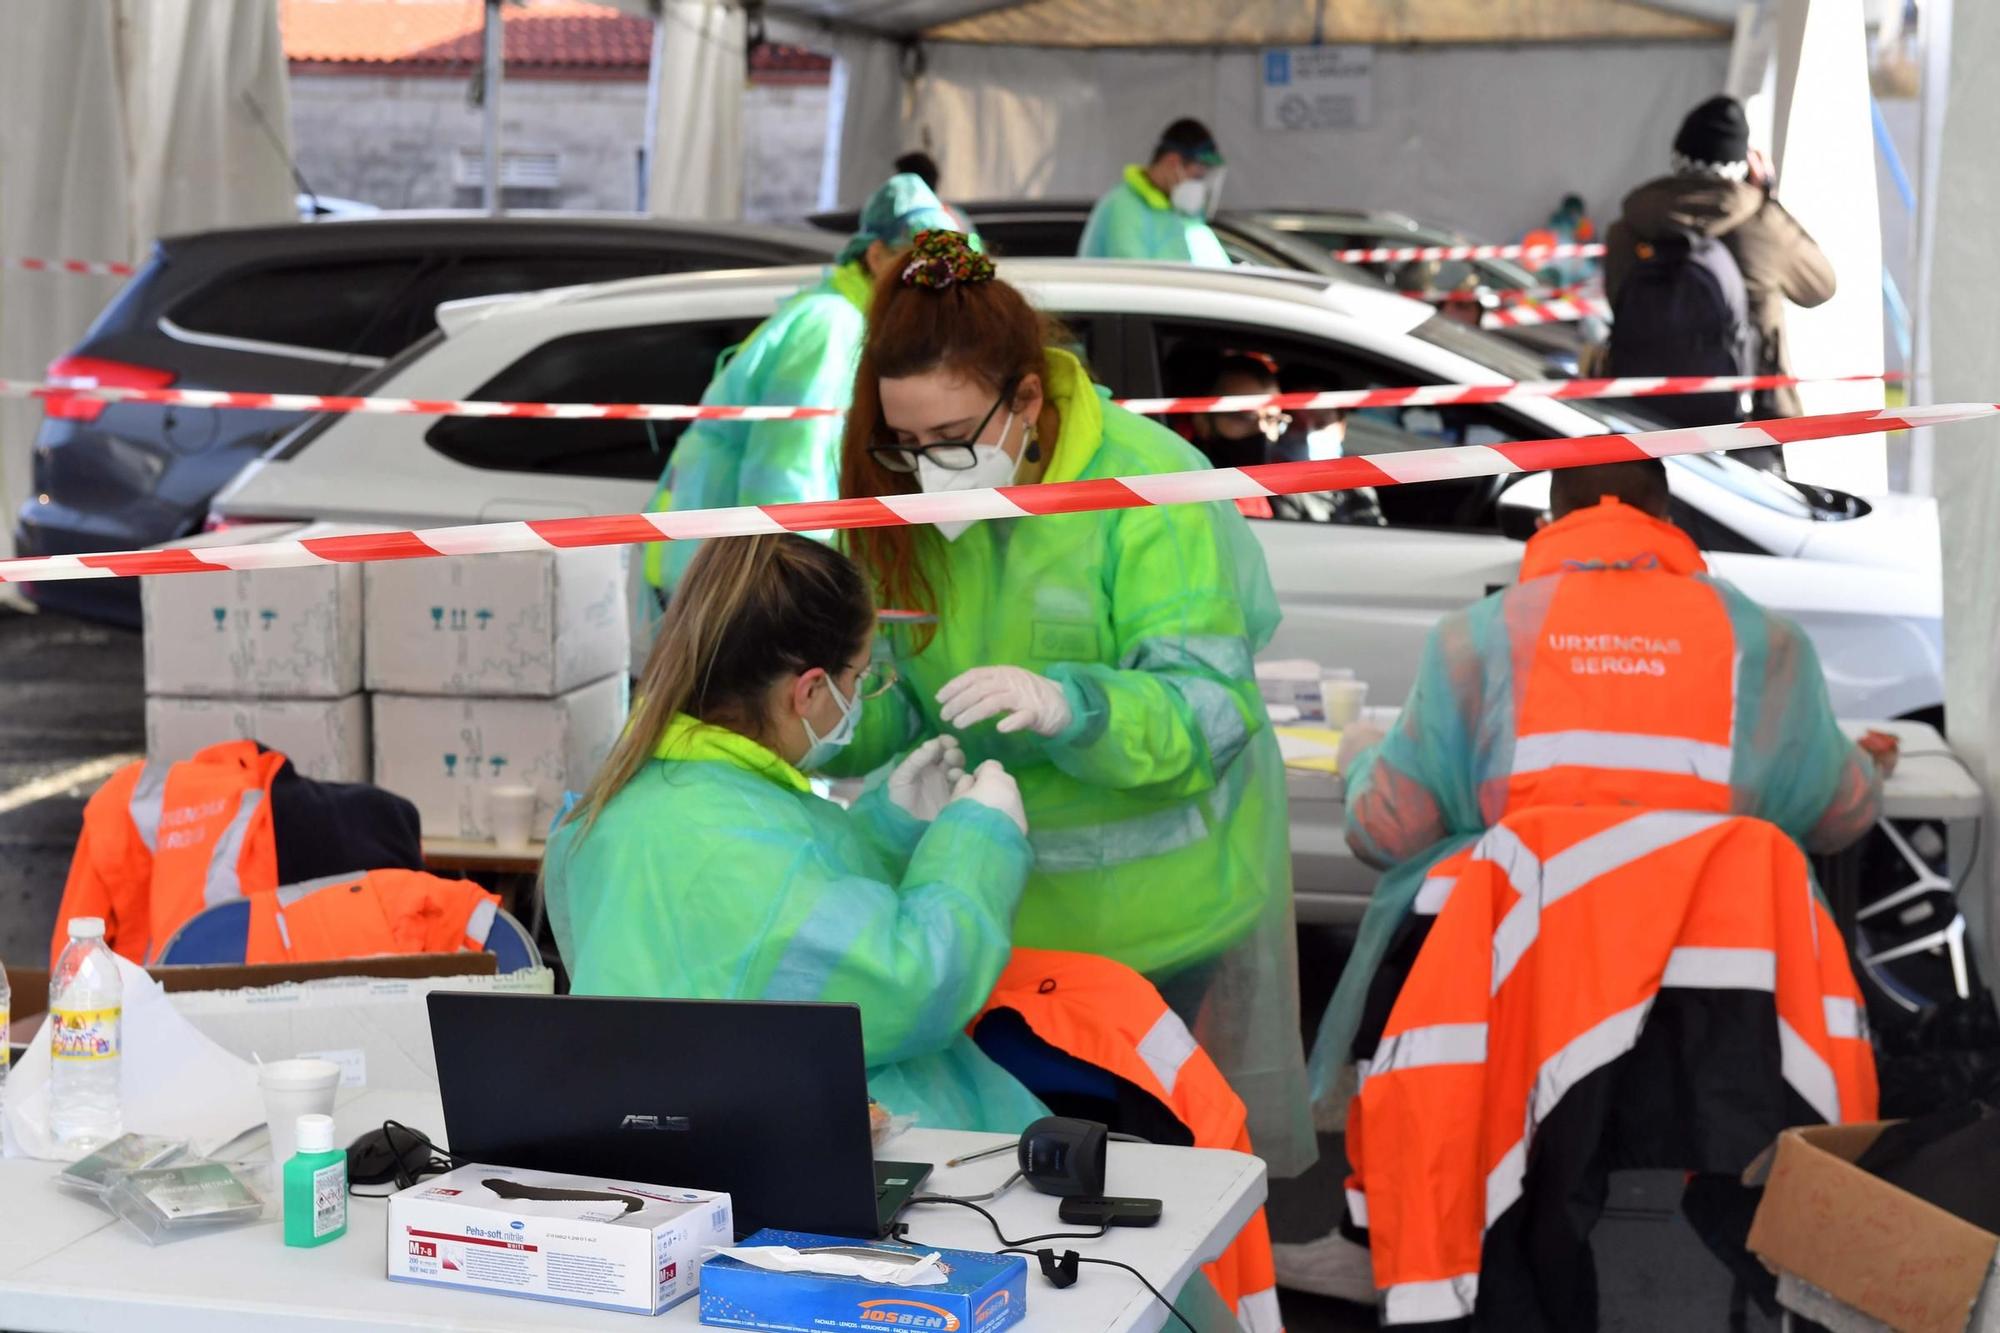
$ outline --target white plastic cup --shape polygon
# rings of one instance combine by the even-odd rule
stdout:
[[[1367,695],[1367,682],[1343,678],[1330,678],[1322,681],[1320,688],[1326,724],[1329,728],[1345,730],[1360,719]]]
[[[296,1124],[301,1115],[332,1115],[341,1075],[340,1066],[330,1061],[314,1059],[288,1059],[261,1064],[258,1068],[258,1080],[267,1115],[274,1163],[281,1179],[283,1166],[296,1152]]]
[[[500,786],[488,791],[488,816],[497,849],[511,852],[526,852],[531,846],[533,818],[537,803],[537,794],[534,788],[522,786]]]

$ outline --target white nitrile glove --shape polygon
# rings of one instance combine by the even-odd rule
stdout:
[[[992,666],[969,669],[950,682],[937,694],[944,723],[960,731],[1005,713],[996,730],[1005,735],[1028,730],[1046,738],[1056,738],[1071,726],[1074,717],[1062,686],[1041,675],[1015,666]]]
[[[973,772],[962,777],[953,794],[954,800],[970,800],[1003,813],[1026,835],[1028,827],[1023,801],[1016,781],[998,760],[988,760]]]
[[[938,737],[921,745],[892,772],[887,784],[889,800],[920,822],[931,822],[952,799],[956,787],[965,776],[965,760],[959,741],[954,737]]]

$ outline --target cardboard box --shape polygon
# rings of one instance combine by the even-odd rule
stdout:
[[[937,1252],[948,1277],[943,1285],[897,1286],[854,1277],[766,1270],[720,1254],[705,1261],[701,1280],[700,1323],[711,1326],[804,1333],[813,1330],[876,1330],[888,1327],[959,1330],[963,1333],[998,1333],[1025,1318],[1026,1264],[1019,1256],[939,1249],[882,1241],[858,1242],[853,1239],[764,1229],[742,1242],[744,1246],[780,1245],[803,1251],[821,1247],[879,1250],[889,1254],[919,1256]]]
[[[1957,1333],[1965,1329],[1989,1279],[2000,1238],[1917,1198],[1854,1164],[1891,1122],[1806,1127],[1786,1131],[1745,1177],[1752,1185],[1769,1170],[1747,1245],[1774,1271],[1795,1276],[1861,1312],[1906,1333]]]
[[[665,1310],[698,1290],[703,1250],[733,1242],[731,1199],[725,1194],[491,1166],[469,1165],[391,1196],[388,1207],[387,1276],[394,1281],[439,1285],[649,1315]]]
[[[303,776],[325,782],[370,782],[368,706],[366,696],[358,693],[339,699],[236,699],[151,696],[146,704],[146,747],[149,758],[178,763],[211,744],[251,738],[285,754]]]
[[[344,698],[362,688],[363,577],[359,565],[329,565],[317,567],[149,577],[141,580],[146,691],[150,695],[247,698]],[[190,549],[243,541],[240,533],[222,532],[179,542]],[[315,524],[285,535],[303,538],[337,535],[352,529]]]
[[[539,837],[553,821],[566,790],[580,790],[601,765],[625,722],[627,703],[627,679],[620,673],[554,699],[499,699],[377,695],[373,702],[375,783],[414,802],[428,837],[491,840],[485,793],[496,786],[531,785],[539,795],[532,830]]]
[[[423,695],[552,697],[627,669],[630,633],[626,597],[625,551],[618,547],[382,563],[367,565],[366,676],[369,690]]]

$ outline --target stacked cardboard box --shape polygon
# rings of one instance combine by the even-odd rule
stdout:
[[[530,786],[537,792],[536,831],[548,828],[567,790],[581,789],[604,759],[626,718],[629,634],[624,551],[617,549],[586,550],[372,564],[365,568],[366,684],[374,694],[374,781],[416,803],[427,835],[482,840],[492,838],[485,794],[500,786]]]
[[[288,754],[301,774],[324,781],[365,781],[370,777],[368,711],[362,688],[363,578],[358,566],[328,566],[315,568],[162,576],[142,580],[148,754],[176,762],[211,744],[249,737]],[[184,542],[194,548],[236,539],[233,533]],[[331,535],[332,529],[307,529],[301,536]]]
[[[626,719],[629,641],[624,551],[603,549],[147,578],[143,586],[149,756],[175,761],[216,742],[249,737],[287,754],[302,774],[322,781],[372,781],[416,803],[427,837],[490,840],[486,793],[497,786],[530,786],[538,793],[535,830],[548,828],[567,790],[580,789],[600,765]],[[344,529],[319,525],[296,536],[333,536]],[[235,536],[187,542],[196,548]]]

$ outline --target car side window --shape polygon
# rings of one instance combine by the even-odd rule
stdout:
[[[271,345],[270,351],[281,355],[286,348],[306,348],[316,352],[386,358],[395,354],[416,337],[406,328],[404,296],[414,290],[422,265],[419,255],[314,262],[235,271],[177,303],[166,315],[173,325],[190,333]]]
[[[621,402],[698,403],[723,352],[744,340],[759,321],[740,319],[597,330],[556,338],[520,358],[468,396],[480,400],[611,403]],[[651,480],[661,475],[672,448],[689,423],[639,420],[552,421],[528,419],[445,417],[424,436],[428,445],[457,463],[488,470]]]
[[[1268,368],[1267,383],[1286,393],[1395,387],[1437,379],[1336,343],[1281,334],[1267,328],[1220,323],[1155,321],[1153,328],[1164,393],[1175,396],[1215,393],[1218,365],[1242,377],[1222,386],[1230,392],[1249,390],[1253,364]],[[1278,414],[1265,437],[1233,442],[1218,440],[1214,426],[1192,417],[1168,421],[1219,466],[1397,452],[1460,445],[1489,445],[1534,437],[1506,413],[1486,406],[1368,408],[1345,413],[1312,411]],[[1372,492],[1373,504],[1336,503],[1274,506],[1273,518],[1490,533],[1498,531],[1498,479],[1492,477],[1388,486]]]
[[[1083,219],[1046,218],[1029,217],[1017,219],[972,219],[987,253],[996,257],[1035,258],[1045,257],[1072,258],[1076,256],[1084,228]]]
[[[437,305],[456,300],[595,283],[683,270],[683,257],[659,252],[572,254],[468,254],[451,260],[423,284],[420,315],[424,323],[415,336],[422,336],[435,327],[434,312]]]

